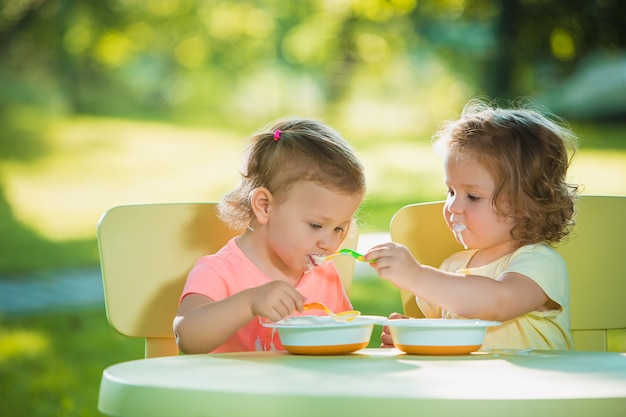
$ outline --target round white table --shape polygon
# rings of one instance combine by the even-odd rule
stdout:
[[[339,416],[378,417],[390,415],[418,415],[438,417],[505,416],[509,417],[538,415],[555,416],[626,416],[626,354],[601,352],[534,351],[504,351],[458,356],[420,356],[406,355],[395,349],[364,349],[353,354],[340,356],[303,356],[272,352],[257,352],[167,357],[132,361],[114,365],[103,371],[98,407],[103,414],[114,416],[184,417],[189,416],[310,417]]]

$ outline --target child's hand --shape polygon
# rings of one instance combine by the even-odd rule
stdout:
[[[415,279],[422,269],[421,265],[417,262],[407,247],[391,242],[383,244],[376,245],[364,255],[364,259],[368,262],[375,259],[377,261],[370,264],[377,272],[381,278],[389,280],[396,286],[402,289],[408,289],[410,285]]]
[[[275,322],[282,319],[296,311],[303,312],[304,297],[295,288],[283,281],[273,281],[258,287],[253,290],[250,302],[251,311],[254,316],[260,316]]]
[[[381,335],[381,343],[380,348],[393,348],[394,346],[390,332],[388,326],[384,326]],[[410,317],[396,312],[389,315],[389,319],[407,319]]]

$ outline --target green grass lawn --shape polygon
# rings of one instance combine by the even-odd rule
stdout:
[[[102,370],[111,364],[143,357],[143,341],[124,337],[115,333],[107,322],[103,308],[82,311],[62,312],[0,320],[0,415],[17,417],[48,416],[97,416],[97,397]]]

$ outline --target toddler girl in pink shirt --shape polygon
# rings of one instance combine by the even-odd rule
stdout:
[[[282,349],[278,336],[273,330],[262,326],[262,321],[277,321],[290,315],[302,313],[305,300],[323,302],[334,311],[351,310],[352,306],[344,290],[335,266],[331,263],[313,268],[315,257],[331,254],[337,250],[354,223],[354,216],[364,196],[365,184],[363,168],[353,150],[337,132],[318,121],[297,119],[279,122],[251,137],[240,184],[219,203],[219,216],[234,229],[244,229],[244,233],[234,238],[217,253],[200,258],[189,274],[174,323],[174,330],[180,351],[187,353],[227,352]]]

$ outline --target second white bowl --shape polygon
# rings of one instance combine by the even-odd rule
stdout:
[[[409,354],[430,355],[453,355],[468,354],[481,348],[488,327],[500,325],[500,322],[468,319],[396,319],[386,321],[384,325],[388,326],[395,347]]]

